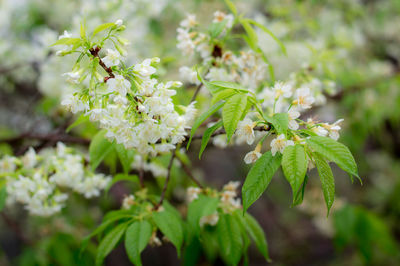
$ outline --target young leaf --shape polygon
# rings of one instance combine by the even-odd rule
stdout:
[[[79,125],[80,125],[89,121],[89,116],[87,116],[83,114],[81,114],[75,121],[75,122],[70,125],[66,130],[67,133],[71,131],[71,130]]]
[[[262,194],[266,189],[270,182],[273,176],[279,167],[281,163],[281,155],[277,153],[274,157],[269,150],[261,156],[254,164],[250,170],[247,176],[242,189],[243,211],[245,212]]]
[[[125,247],[127,254],[129,258],[132,263],[138,266],[142,266],[140,255],[147,245],[151,237],[152,233],[152,228],[149,222],[145,220],[140,220],[142,221],[137,221],[131,224],[126,231],[125,238]]]
[[[334,200],[335,187],[333,174],[331,169],[327,161],[322,157],[318,154],[313,153],[313,158],[315,159],[315,163],[320,177],[321,185],[322,183],[323,192],[326,204],[328,210],[327,214],[329,215],[329,212]]]
[[[227,264],[232,265],[237,265],[239,262],[242,254],[243,242],[241,235],[240,225],[237,221],[232,215],[228,214],[221,214],[216,228],[217,232],[219,245],[222,257]]]
[[[326,137],[317,136],[313,136],[305,140],[307,145],[315,151],[319,153],[330,161],[334,162],[341,168],[345,171],[354,176],[359,177],[356,163],[351,153],[348,148],[344,145],[330,138]]]
[[[199,195],[198,199],[196,199],[189,204],[187,217],[189,226],[190,226],[193,231],[197,234],[200,230],[200,226],[199,222],[201,218],[201,217],[205,216],[210,215],[215,212],[218,206],[219,200],[216,198],[211,197],[203,195]]]
[[[164,210],[153,213],[153,218],[157,226],[164,235],[166,237],[173,243],[177,250],[178,255],[179,257],[183,241],[183,229],[182,222],[175,214],[170,212],[169,210],[164,208]]]
[[[209,141],[209,140],[214,132],[223,125],[223,123],[221,119],[219,122],[218,122],[214,125],[207,129],[204,133],[202,139],[201,146],[199,154],[199,159],[201,159],[202,154],[204,151]]]
[[[271,117],[265,117],[266,121],[272,124],[277,132],[277,134],[286,134],[286,132],[288,128],[289,119],[288,118],[288,114],[286,113],[277,113]]]
[[[79,38],[63,38],[56,41],[56,42],[51,45],[51,46],[62,45],[76,45],[80,43],[81,41],[81,39]]]
[[[97,250],[96,261],[96,265],[101,265],[104,259],[115,247],[123,235],[125,231],[128,224],[124,223],[117,226],[108,233],[101,241]]]
[[[227,89],[219,92],[214,95],[211,102],[211,105],[213,105],[218,102],[225,99],[230,97],[237,93],[237,91],[233,89]]]
[[[97,167],[101,162],[113,149],[113,143],[110,142],[105,138],[106,130],[101,130],[94,136],[91,142],[89,147],[89,151],[90,161],[92,166],[92,170],[96,169]]]
[[[5,184],[0,190],[0,211],[2,211],[5,205],[7,196],[7,190]]]
[[[228,142],[229,142],[236,129],[238,123],[246,107],[247,101],[247,96],[242,94],[237,94],[233,96],[225,103],[222,114],[222,117],[224,126],[227,136]]]
[[[256,52],[258,52],[258,39],[257,35],[255,31],[246,19],[241,19],[240,22],[245,30],[247,34],[248,38],[248,43],[252,50]]]
[[[212,81],[208,83],[214,86],[218,87],[224,90],[229,89],[233,89],[239,92],[243,92],[246,93],[249,91],[246,89],[241,85],[237,83],[225,81]]]
[[[303,145],[297,144],[293,146],[287,146],[284,150],[282,158],[282,169],[286,178],[290,184],[292,188],[293,194],[293,203],[295,199],[295,196],[300,188],[304,180],[307,170],[307,159],[305,150]]]
[[[237,10],[235,6],[232,2],[233,1],[227,0],[225,0],[225,2],[229,9],[233,14],[235,16],[237,16],[238,12],[237,14]]]
[[[102,24],[98,26],[97,26],[93,32],[92,36],[94,36],[98,34],[100,32],[116,25],[115,23],[105,23],[103,24]]]
[[[227,23],[227,21],[225,18],[223,21],[217,22],[212,23],[209,29],[210,37],[213,39],[217,37],[221,34],[225,27]]]
[[[204,113],[197,118],[193,125],[191,130],[191,134],[187,145],[187,150],[189,147],[193,136],[196,131],[205,120],[212,115],[217,111],[226,103],[222,102],[221,102],[214,105]]]
[[[135,153],[135,151],[131,149],[132,150],[128,150],[121,144],[116,144],[115,147],[116,151],[121,163],[125,174],[128,174],[131,169],[131,165],[133,161]]]

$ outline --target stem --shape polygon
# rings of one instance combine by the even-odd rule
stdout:
[[[108,73],[109,77],[107,77],[103,80],[106,82],[109,78],[115,78],[115,74],[114,76],[112,69],[109,67],[107,67],[98,54],[101,48],[99,47],[95,47],[97,48],[90,48],[89,50],[91,54],[99,59],[99,65]]]
[[[144,182],[144,171],[143,167],[140,167],[139,172],[139,177],[140,187],[143,189],[145,187]]]
[[[203,189],[204,188],[199,181],[195,178],[193,174],[189,168],[179,156],[177,156],[177,159],[181,162],[182,166],[182,167],[185,172],[195,184],[199,187]]]
[[[154,208],[156,211],[161,206],[164,200],[165,196],[168,186],[171,174],[171,169],[173,164],[173,160],[174,160],[176,155],[176,151],[178,147],[177,145],[176,148],[173,150],[170,161],[169,162],[167,171],[168,171],[165,183],[164,184],[164,185],[160,199],[160,200],[156,206]]]

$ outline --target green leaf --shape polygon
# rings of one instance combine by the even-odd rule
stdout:
[[[282,169],[285,176],[292,188],[293,194],[293,201],[294,203],[295,197],[301,186],[304,180],[307,170],[307,159],[305,150],[303,145],[297,144],[293,146],[287,146],[284,150],[282,158]]]
[[[224,127],[227,135],[228,142],[229,142],[235,131],[238,123],[240,120],[246,107],[247,101],[247,95],[241,94],[237,94],[233,96],[224,104],[222,115]]]
[[[237,10],[235,6],[232,2],[233,1],[227,0],[225,0],[225,2],[231,12],[236,16],[237,16],[238,12],[237,14]]]
[[[209,140],[214,132],[223,125],[223,123],[221,119],[219,122],[218,122],[214,125],[207,129],[204,133],[202,139],[201,146],[199,154],[199,159],[201,159],[201,157],[209,141]]]
[[[307,184],[308,180],[308,175],[306,174],[303,182],[301,190],[298,191],[296,195],[293,203],[291,207],[296,206],[302,203],[304,198],[305,188]]]
[[[56,42],[51,45],[51,46],[62,45],[76,45],[80,43],[81,41],[81,39],[79,38],[63,38],[56,41]]]
[[[124,223],[117,226],[108,233],[101,241],[97,250],[96,261],[96,265],[101,265],[106,256],[114,249],[123,235],[125,231],[128,224]]]
[[[4,208],[6,202],[7,194],[7,190],[5,184],[0,190],[0,210],[1,212]]]
[[[243,209],[244,213],[248,208],[252,204],[259,198],[266,189],[270,182],[273,176],[279,167],[281,163],[281,155],[277,153],[274,157],[270,150],[261,156],[254,164],[250,170],[247,176],[242,189]]]
[[[221,34],[225,27],[227,23],[227,21],[225,18],[223,21],[217,22],[212,23],[209,29],[210,37],[213,39],[217,37]]]
[[[94,36],[100,32],[116,25],[115,23],[106,23],[102,24],[96,27],[94,31],[93,32],[92,36]]]
[[[73,123],[69,126],[68,127],[66,130],[67,133],[71,131],[73,128],[77,127],[77,126],[90,121],[88,116],[84,115],[86,114],[82,114],[73,122],[75,123]]]
[[[221,102],[214,105],[204,113],[197,118],[193,125],[191,130],[191,134],[187,145],[187,150],[189,147],[193,136],[196,131],[205,120],[216,112],[226,103],[223,102]]]
[[[249,91],[246,89],[241,85],[237,83],[225,81],[212,81],[208,83],[210,84],[217,87],[221,88],[222,90],[229,89],[233,89],[238,91],[241,92],[247,93]]]
[[[147,245],[151,237],[152,233],[152,227],[149,222],[145,220],[140,220],[142,221],[137,221],[131,224],[126,231],[125,238],[125,247],[127,254],[129,258],[132,263],[138,266],[142,266],[140,255]]]
[[[120,174],[116,174],[112,179],[112,180],[107,186],[105,190],[105,192],[108,192],[111,187],[116,183],[122,181],[129,181],[134,183],[138,183],[139,181],[138,176],[136,175]]]
[[[104,159],[113,149],[113,143],[110,142],[105,138],[106,130],[101,130],[94,136],[90,144],[89,149],[90,162],[92,166],[92,170],[95,170],[98,166]]]
[[[333,174],[331,169],[328,163],[323,157],[318,154],[313,153],[313,155],[320,179],[326,204],[328,210],[327,215],[329,215],[329,212],[334,200],[335,187]]]
[[[125,174],[128,174],[131,169],[131,165],[134,159],[135,151],[131,149],[132,150],[128,150],[122,145],[124,144],[116,144],[115,147],[116,151],[121,163]]]
[[[197,77],[200,82],[213,94],[217,93],[222,90],[224,89],[224,88],[214,85],[213,85],[209,82],[203,79],[203,78],[200,74],[198,70],[199,69],[196,69],[197,73]]]
[[[157,226],[164,235],[173,243],[177,250],[178,256],[180,256],[181,249],[183,241],[183,228],[182,221],[175,214],[170,212],[168,209],[164,208],[164,210],[153,213],[153,218]]]
[[[265,117],[266,121],[272,124],[277,132],[277,134],[286,134],[288,127],[289,120],[288,118],[288,114],[286,113],[277,113],[270,117]]]
[[[233,89],[227,89],[219,92],[214,95],[211,102],[211,105],[213,105],[218,102],[225,99],[230,97],[237,93],[237,91]]]
[[[242,25],[247,34],[248,38],[247,40],[249,45],[253,51],[258,52],[258,39],[257,35],[255,31],[246,19],[241,19],[240,22]]]
[[[255,21],[250,19],[247,19],[245,20],[252,24],[258,27],[266,33],[270,35],[277,43],[280,47],[283,53],[283,54],[287,55],[287,52],[285,47],[283,43],[267,28],[263,25]]]
[[[243,216],[239,212],[235,212],[235,216],[237,217],[238,221],[240,221],[247,232],[256,245],[258,249],[260,252],[269,263],[270,259],[268,250],[268,246],[264,231],[254,217],[247,213]]]
[[[350,174],[355,176],[359,178],[358,173],[357,166],[355,161],[351,153],[348,148],[344,145],[330,138],[326,137],[317,136],[313,136],[305,140],[307,145],[315,151],[319,153],[324,157],[331,161],[335,162],[339,167]]]
[[[217,209],[219,203],[219,199],[203,195],[199,195],[198,199],[196,199],[189,204],[187,217],[189,225],[195,234],[199,233],[200,228],[200,224],[199,224],[201,217],[213,214]]]
[[[222,257],[227,264],[232,265],[237,265],[239,262],[242,254],[243,242],[241,235],[240,225],[232,215],[228,214],[220,214],[219,220],[216,228],[217,232],[219,245]]]

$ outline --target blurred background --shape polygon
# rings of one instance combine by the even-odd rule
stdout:
[[[316,171],[311,171],[303,205],[291,207],[291,190],[281,172],[277,174],[263,196],[248,210],[255,216],[266,232],[273,265],[400,265],[400,28],[400,0],[347,0],[305,1],[283,0],[279,1],[247,0],[234,2],[239,11],[268,27],[285,44],[288,56],[281,55],[277,44],[263,32],[258,32],[260,44],[275,68],[277,79],[287,80],[294,72],[315,77],[314,83],[334,82],[332,91],[325,94],[323,103],[304,116],[332,122],[339,118],[344,118],[340,141],[349,146],[357,161],[363,184],[352,182],[345,172],[333,166],[336,185],[336,198],[330,215],[326,218],[326,208]],[[90,29],[99,24],[123,19],[127,29],[123,36],[131,42],[128,53],[131,64],[156,55],[162,59],[161,78],[179,79],[179,67],[196,63],[181,55],[176,46],[176,28],[187,13],[195,13],[199,21],[210,22],[216,10],[228,11],[223,1],[145,0],[120,1],[114,0],[0,0],[0,156],[7,154],[22,155],[30,145],[41,148],[54,145],[52,136],[63,133],[74,118],[60,107],[60,98],[71,89],[60,75],[69,71],[73,61],[58,58],[50,46],[64,30],[78,34],[80,22],[84,19]],[[100,221],[104,211],[119,208],[122,197],[136,187],[120,182],[112,188],[107,196],[88,201],[78,196],[70,199],[62,214],[49,218],[31,217],[20,207],[7,208],[0,215],[0,265],[93,265],[97,245],[91,244],[83,256],[79,256],[80,242]],[[197,159],[200,143],[195,142],[189,153],[195,174],[212,187],[220,188],[230,180],[243,181],[249,168],[242,161],[249,147],[234,146],[223,149],[209,145],[202,160]],[[177,258],[171,244],[161,247],[147,247],[142,256],[144,265],[179,265],[182,260]],[[93,125],[85,124],[73,130],[65,141],[83,150],[87,149],[87,143],[73,140],[90,138],[97,131]],[[184,262],[189,265],[221,265],[223,261],[208,262],[206,255],[200,247]],[[130,265],[122,245],[107,258],[106,265]],[[175,182],[179,187],[169,195],[178,206],[182,201],[184,172],[177,168]],[[265,259],[254,250],[250,248],[250,265],[266,265]],[[118,172],[118,165],[113,165],[112,158],[100,169],[106,173]],[[193,89],[181,92],[192,96]],[[146,173],[146,180],[152,180],[151,173]],[[208,95],[202,95],[204,101]]]

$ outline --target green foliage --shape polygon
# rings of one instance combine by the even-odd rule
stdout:
[[[197,235],[200,231],[200,218],[204,216],[210,215],[216,211],[219,203],[218,199],[216,198],[203,195],[199,195],[199,198],[191,202],[188,207],[187,221],[190,228],[192,234]]]
[[[94,136],[90,144],[89,148],[89,152],[90,160],[92,167],[93,170],[97,168],[98,166],[104,159],[113,149],[113,144],[110,142],[105,138],[106,130],[101,130]]]
[[[294,145],[286,147],[283,153],[282,160],[282,169],[285,176],[292,188],[293,194],[293,201],[295,201],[295,197],[299,190],[304,180],[307,170],[307,166],[308,164],[305,150],[303,146],[299,144]]]
[[[223,123],[227,136],[228,142],[229,142],[235,131],[238,123],[241,118],[246,107],[247,101],[247,96],[243,94],[237,94],[233,96],[224,104],[222,115]]]
[[[125,240],[125,248],[128,256],[132,263],[138,266],[142,265],[140,255],[147,245],[150,239],[152,232],[152,228],[150,223],[145,220],[134,222],[126,229]]]
[[[334,200],[335,188],[334,179],[332,171],[327,161],[323,158],[321,158],[319,154],[314,154],[313,156],[318,172],[322,186],[324,196],[326,204],[328,211],[328,215]]]
[[[199,159],[201,159],[201,157],[210,139],[212,134],[219,128],[222,127],[223,123],[221,119],[219,122],[218,122],[214,125],[208,128],[204,133],[202,138],[201,147],[199,153]]]
[[[228,265],[236,265],[239,263],[242,253],[243,240],[241,234],[240,226],[238,222],[233,215],[226,214],[221,214],[217,226],[218,241],[221,252],[222,257]]]
[[[120,240],[125,232],[126,229],[128,225],[127,223],[122,223],[117,226],[107,233],[100,243],[97,252],[96,261],[96,265],[101,265],[105,257],[113,250]]]

